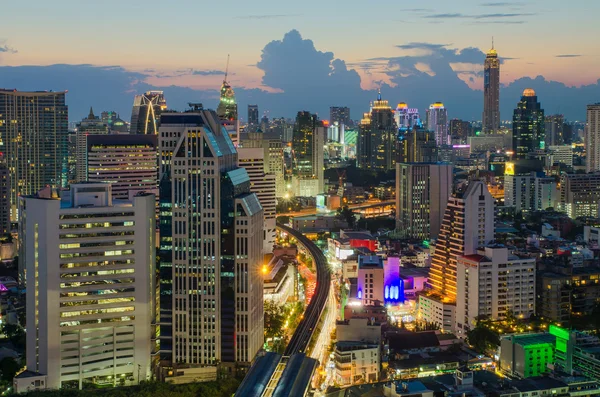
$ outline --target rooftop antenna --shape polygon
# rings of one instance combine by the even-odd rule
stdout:
[[[227,59],[226,69],[224,79],[225,83],[227,81],[228,71],[229,62],[230,58],[230,54],[228,54]]]
[[[492,49],[494,49],[494,38],[492,35]]]

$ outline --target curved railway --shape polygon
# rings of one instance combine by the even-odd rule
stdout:
[[[313,297],[305,310],[304,315],[284,352],[284,356],[290,356],[297,353],[305,353],[325,307],[329,294],[331,281],[331,277],[326,258],[320,249],[311,241],[298,231],[287,226],[278,223],[277,228],[295,238],[299,244],[303,245],[312,257],[317,271],[317,283]]]

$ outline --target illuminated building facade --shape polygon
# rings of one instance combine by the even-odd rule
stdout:
[[[400,102],[397,106],[394,116],[396,124],[399,129],[409,129],[420,124],[420,119],[419,112],[417,108],[409,108],[405,102]]]
[[[287,191],[284,176],[284,158],[283,145],[281,139],[272,134],[268,135],[262,132],[259,128],[257,131],[246,134],[244,139],[240,143],[240,147],[245,148],[262,148],[264,152],[264,174],[272,174],[275,176],[276,188],[276,197],[284,197]]]
[[[140,134],[157,135],[160,125],[160,116],[161,112],[167,109],[167,106],[163,91],[148,91],[145,93],[134,97],[130,128],[130,134]]]
[[[253,132],[259,129],[260,122],[259,115],[258,105],[248,105],[248,109],[247,130],[249,132]]]
[[[356,298],[364,305],[382,305],[384,302],[384,269],[383,258],[375,255],[370,256],[358,255],[358,262],[357,294]],[[389,295],[389,285],[388,287],[388,297]]]
[[[550,115],[545,117],[545,148],[549,148],[550,146],[554,146],[563,145],[564,141],[564,116],[560,114],[556,114],[554,115]]]
[[[398,136],[397,148],[398,154],[397,161],[404,163],[433,163],[438,161],[438,147],[435,141],[435,137],[434,133],[418,126],[413,126],[412,129],[405,131],[401,130]]]
[[[587,106],[587,114],[585,136],[586,162],[586,172],[595,172],[600,171],[600,103]]]
[[[183,376],[194,377],[194,373],[205,373],[207,366],[215,369],[219,365],[232,371],[239,366],[248,368],[263,345],[263,280],[261,272],[263,257],[263,210],[256,194],[251,193],[251,181],[246,170],[238,166],[238,155],[232,141],[214,111],[198,109],[198,126],[186,125],[172,151],[171,168],[173,301],[172,314],[173,321],[172,364],[188,367]]]
[[[423,240],[436,239],[441,226],[441,222],[452,188],[452,165],[448,164],[426,163],[398,163],[396,175],[396,230],[405,238],[411,238]]]
[[[544,148],[545,130],[545,122],[544,111],[538,101],[534,90],[529,88],[524,90],[521,99],[513,113],[513,149],[516,159],[525,159],[528,153],[534,152],[535,150]]]
[[[449,124],[450,134],[450,139],[453,144],[466,144],[468,137],[472,135],[472,127],[470,122],[457,119],[452,119]]]
[[[8,168],[11,186],[10,191],[10,208],[11,220],[18,221],[18,196],[34,194],[46,186],[65,187],[68,179],[68,108],[65,102],[66,92],[23,92],[15,90],[0,90],[0,140],[3,145],[5,161]]]
[[[93,135],[108,134],[108,123],[95,116],[91,107],[89,115],[77,124],[76,141],[76,180],[79,182],[83,182],[87,180],[87,139],[88,135]]]
[[[429,279],[432,292],[440,296],[446,301],[455,302],[457,294],[456,275],[457,256],[475,254],[478,247],[483,247],[494,239],[494,201],[483,181],[471,181],[467,188],[452,195],[448,201],[432,260]]]
[[[483,132],[490,134],[496,133],[500,126],[499,94],[500,92],[500,61],[496,50],[494,49],[492,43],[492,48],[487,52],[484,64],[484,106],[482,121]]]
[[[3,156],[0,156],[0,235],[4,236],[11,232],[10,213],[10,173],[8,168],[4,160]]]
[[[359,168],[370,169],[390,170],[395,168],[397,153],[397,139],[398,134],[396,124],[394,118],[394,113],[387,100],[383,100],[379,91],[377,100],[373,102],[370,113],[365,113],[359,125],[359,135],[357,139],[357,164]]]
[[[27,347],[26,362],[28,370],[45,375],[47,389],[100,387],[138,384],[151,378],[155,350],[156,320],[155,199],[153,195],[138,194],[129,201],[113,202],[110,184],[83,183],[71,185],[70,191],[65,191],[62,199],[49,196],[21,196],[20,201],[22,215],[20,222],[20,255],[26,276],[27,324]]]
[[[330,123],[333,124],[336,122],[340,125],[349,126],[351,125],[350,108],[346,107],[330,107]]]
[[[307,111],[300,111],[297,115],[293,133],[292,148],[292,170],[294,177],[295,188],[294,188],[296,196],[315,196],[324,191],[324,149],[326,133],[326,128],[317,116]]]
[[[400,279],[400,257],[388,257],[384,264],[384,305],[396,305],[404,303],[404,283],[402,279]]]
[[[158,200],[157,135],[129,135],[112,134],[108,135],[87,135],[85,162],[84,166],[87,173],[87,181],[94,182],[106,182],[111,183],[113,198],[127,200],[131,195],[140,192],[153,193]]]
[[[436,144],[439,146],[450,144],[448,130],[447,110],[442,102],[432,103],[426,113],[426,126],[427,130],[434,132]]]
[[[598,205],[600,201],[600,172],[585,174],[568,174],[564,173],[561,175],[560,188],[560,210],[566,212],[569,217],[573,219],[580,217],[591,217],[595,218],[599,216]]]

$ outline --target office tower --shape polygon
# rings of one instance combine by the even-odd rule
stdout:
[[[259,127],[260,124],[258,106],[256,105],[248,105],[248,116],[247,123],[248,127],[247,128],[249,132],[251,132],[256,131]]]
[[[449,130],[450,138],[452,143],[461,144],[466,144],[468,139],[472,134],[472,128],[470,122],[457,119],[451,119],[449,125]]]
[[[262,148],[264,152],[264,174],[272,174],[275,176],[276,188],[276,197],[284,197],[286,190],[286,185],[284,177],[284,155],[282,142],[278,137],[271,134],[266,134],[259,130],[256,132],[246,134],[245,138],[240,142],[240,146],[244,148]]]
[[[330,107],[330,123],[333,124],[336,122],[341,125],[349,126],[351,125],[350,110],[348,107]]]
[[[457,259],[457,287],[458,295],[456,305],[456,329],[459,337],[465,337],[469,330],[475,328],[479,319],[484,318],[491,320],[503,320],[512,315],[518,318],[530,318],[535,312],[536,259],[531,257],[520,257],[511,253],[503,246],[490,246],[477,250],[476,255],[459,255]]]
[[[456,270],[457,256],[475,254],[477,249],[486,245],[494,239],[494,200],[490,194],[484,182],[472,180],[465,189],[454,194],[449,198],[442,222],[432,261],[429,277],[429,282],[433,293],[450,302],[455,302],[457,293],[456,276]]]
[[[439,146],[449,144],[448,126],[447,119],[447,110],[441,102],[432,103],[426,113],[426,126],[427,130],[434,132],[436,144]]]
[[[556,180],[552,177],[546,177],[542,172],[532,172],[520,174],[512,172],[510,170],[515,168],[509,167],[509,171],[504,178],[504,205],[507,207],[514,207],[515,212],[522,212],[526,213],[541,210],[545,210],[550,207],[556,208],[559,201],[559,190]]]
[[[237,104],[234,91],[227,79],[228,74],[226,70],[220,92],[220,100],[216,112],[221,122],[221,124],[226,130],[235,146],[237,146],[239,138],[239,121]]]
[[[300,111],[297,115],[293,133],[292,148],[292,157],[293,163],[292,168],[295,182],[297,185],[295,194],[299,196],[315,196],[324,190],[323,170],[324,166],[324,148],[326,133],[326,129],[318,119],[317,115],[314,115],[307,111]]]
[[[493,42],[492,47],[488,52],[484,63],[484,107],[482,119],[482,124],[483,132],[490,134],[496,133],[500,126],[499,94],[500,90],[500,63],[497,52],[493,47]]]
[[[562,145],[564,142],[563,136],[564,130],[564,116],[559,114],[551,115],[545,117],[545,147]]]
[[[420,123],[420,118],[419,113],[417,108],[408,108],[408,105],[404,102],[400,102],[397,106],[394,117],[396,124],[399,129],[410,129]]]
[[[570,218],[575,219],[579,217],[591,217],[596,218],[600,215],[598,209],[600,201],[600,172],[585,174],[568,174],[564,173],[561,175],[560,190],[560,210],[567,213]]]
[[[428,163],[437,162],[438,158],[438,148],[435,141],[434,133],[417,126],[413,126],[411,130],[405,131],[401,131],[398,137],[397,147],[398,157],[398,162],[407,163]]]
[[[586,173],[600,171],[600,103],[587,105],[587,112],[585,136],[586,162]]]
[[[65,187],[67,183],[68,173],[68,108],[65,102],[66,92],[22,92],[15,90],[0,90],[0,139],[2,143],[6,163],[9,170],[11,187],[10,192],[10,208],[11,220],[18,221],[18,196],[23,195],[35,194],[45,186]]]
[[[0,155],[0,236],[4,236],[10,234],[11,230],[10,215],[10,173],[2,155]]]
[[[276,175],[272,173],[265,173],[265,152],[263,148],[252,148],[238,147],[238,166],[246,170],[250,179],[250,191],[256,194],[263,209],[264,215],[264,225],[263,250],[264,254],[269,254],[273,252],[273,247],[275,243],[276,227]],[[268,162],[268,156],[266,161]]]
[[[532,89],[524,89],[521,99],[513,113],[513,150],[516,159],[522,159],[526,158],[528,153],[544,147],[544,111],[537,99],[536,92]]]
[[[139,192],[153,193],[158,200],[157,135],[111,135],[88,135],[85,155],[86,161],[84,168],[87,173],[86,181],[95,182],[107,182],[111,184],[113,198],[125,200]]]
[[[89,115],[77,124],[76,141],[76,181],[82,182],[87,180],[87,139],[88,135],[93,135],[108,134],[108,123],[94,115],[92,107],[91,106]]]
[[[260,270],[263,262],[263,210],[256,194],[250,192],[251,182],[245,169],[238,167],[238,155],[229,135],[221,127],[221,121],[215,112],[196,106],[193,112],[198,125],[186,124],[173,150],[170,161],[172,189],[172,219],[173,319],[172,364],[188,367],[180,371],[194,379],[194,373],[204,373],[207,366],[215,369],[218,364],[231,368],[235,366],[249,366],[256,354],[263,347],[263,284]]]
[[[167,109],[166,100],[163,91],[148,91],[145,93],[134,97],[130,128],[130,134],[142,134],[157,135],[160,124],[160,116],[161,112]]]
[[[442,216],[444,215],[452,187],[452,165],[448,164],[416,163],[398,163],[396,174],[396,230],[405,238],[411,238],[425,240],[437,238],[440,229]]]
[[[45,375],[47,389],[99,387],[137,384],[141,381],[150,379],[153,367],[152,356],[155,352],[156,319],[155,230],[155,196],[141,194],[126,202],[112,202],[110,184],[85,183],[71,185],[71,190],[62,192],[64,197],[58,198],[47,188],[35,196],[21,196],[20,207],[23,215],[19,225],[20,257],[26,277],[27,349],[26,360],[27,370]]]
[[[548,147],[551,157],[551,165],[562,164],[566,165],[568,167],[573,167],[573,147],[569,144],[564,144],[566,145],[552,146]]]
[[[397,154],[397,137],[398,133],[394,118],[394,112],[388,104],[388,100],[383,100],[379,91],[377,100],[373,102],[370,113],[365,113],[359,125],[359,136],[357,142],[357,163],[359,168],[370,169],[391,170],[395,168]]]
[[[159,352],[161,363],[161,367],[166,368],[166,374],[172,363],[173,353],[172,349],[173,323],[172,313],[173,299],[173,271],[172,267],[173,257],[172,230],[173,226],[172,183],[171,176],[173,152],[179,140],[187,128],[200,127],[203,123],[200,104],[190,104],[190,109],[185,112],[163,112],[161,116],[158,140],[159,150],[159,227],[160,241],[159,245],[160,267],[159,271],[160,285],[160,348]]]

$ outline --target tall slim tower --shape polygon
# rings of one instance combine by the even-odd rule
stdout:
[[[76,180],[79,182],[87,181],[87,137],[90,135],[108,134],[108,123],[95,116],[92,108],[90,106],[90,111],[89,115],[77,124],[76,141]]]
[[[449,140],[448,127],[447,110],[442,102],[432,103],[426,113],[426,125],[428,130],[434,132],[437,146],[447,145],[451,142]]]
[[[586,160],[586,173],[600,171],[600,103],[587,105],[587,114],[585,136]]]
[[[22,195],[33,195],[46,186],[64,187],[67,183],[68,171],[68,108],[65,102],[66,92],[22,92],[15,90],[6,90],[0,89],[0,141],[3,145],[6,164],[9,170],[11,187],[10,192],[10,206],[11,220],[18,221],[18,197]]]
[[[263,259],[263,209],[256,194],[250,192],[251,182],[246,170],[238,166],[238,154],[226,130],[222,128],[221,121],[214,111],[198,109],[200,125],[185,127],[174,148],[171,163],[172,197],[173,346],[172,363],[185,365],[192,370],[203,371],[206,366],[229,365],[249,366],[263,344],[263,288],[261,270]]]
[[[258,105],[248,105],[248,117],[247,121],[248,127],[248,132],[252,132],[256,131],[259,127],[260,122],[259,118],[259,114]]]
[[[357,141],[357,159],[359,168],[372,169],[391,170],[395,168],[395,164],[397,151],[397,139],[398,131],[394,116],[394,112],[389,105],[387,100],[383,100],[380,91],[376,99],[372,104],[370,113],[365,113],[359,125],[359,137]]]
[[[160,123],[160,115],[162,111],[166,110],[167,106],[163,91],[147,91],[146,93],[134,96],[134,102],[132,112],[130,130],[130,134],[146,134],[157,135]]]
[[[523,91],[523,94],[513,114],[513,149],[516,159],[522,159],[526,158],[527,154],[538,149],[543,149],[545,144],[545,122],[544,111],[541,107],[534,90],[528,88]]]
[[[475,254],[478,247],[483,247],[494,239],[494,200],[483,182],[479,181],[471,181],[464,191],[458,192],[449,198],[443,218],[430,269],[429,280],[433,293],[450,302],[456,302],[456,270],[457,256]]]
[[[499,96],[500,86],[500,64],[497,52],[494,48],[492,41],[492,47],[488,52],[484,64],[484,107],[482,119],[482,124],[484,133],[495,133],[500,126]]]

